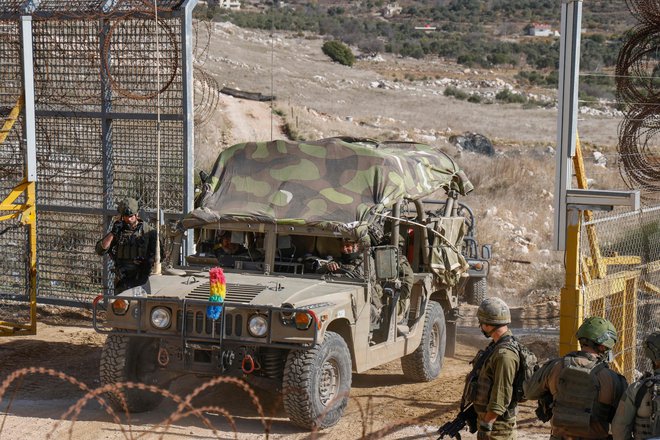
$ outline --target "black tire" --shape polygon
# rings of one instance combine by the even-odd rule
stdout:
[[[102,385],[131,381],[166,388],[171,380],[166,380],[164,375],[158,373],[157,359],[159,343],[157,339],[119,335],[109,335],[104,345],[101,357],[100,372],[100,377]],[[131,413],[149,411],[157,407],[163,399],[163,395],[144,390],[123,388],[114,392],[107,393],[106,397],[117,410],[127,410]],[[122,394],[125,399],[126,409],[123,405]]]
[[[475,305],[480,305],[483,300],[487,298],[487,281],[485,277],[479,278],[473,278],[468,281],[466,288],[466,299],[468,304]]]
[[[434,301],[429,301],[426,311],[421,343],[417,349],[412,353],[401,358],[401,364],[404,375],[411,380],[418,382],[427,382],[433,380],[439,376],[443,364],[446,346],[446,329],[444,313],[440,304]]]
[[[351,358],[349,350],[344,340],[336,333],[328,331],[324,337],[324,341],[309,350],[291,351],[288,355],[285,366],[283,382],[283,402],[284,408],[292,423],[306,429],[321,429],[335,425],[342,416],[347,405],[351,386],[352,375]]]

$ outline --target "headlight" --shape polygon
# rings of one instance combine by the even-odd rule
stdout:
[[[268,329],[268,325],[266,317],[262,315],[254,315],[250,317],[248,324],[248,330],[250,334],[254,337],[264,337],[266,334]]]
[[[155,307],[151,312],[151,322],[153,326],[159,329],[165,329],[169,327],[171,322],[171,312],[169,309],[162,307]]]
[[[118,298],[113,300],[111,304],[113,312],[116,315],[124,315],[128,311],[130,303],[126,299],[122,298]]]

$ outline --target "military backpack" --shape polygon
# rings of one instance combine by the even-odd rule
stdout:
[[[539,369],[538,360],[534,353],[528,349],[525,345],[512,336],[502,343],[503,346],[507,347],[518,354],[519,358],[519,365],[514,379],[512,400],[511,405],[526,401],[524,397],[523,383],[531,378],[535,371]]]
[[[582,365],[575,361],[577,356],[567,355],[561,360],[563,367],[559,375],[558,391],[554,398],[552,425],[556,428],[562,428],[573,435],[581,437],[590,435],[592,421],[597,421],[606,425],[612,420],[616,407],[612,405],[605,404],[598,401],[601,386],[597,376],[600,371],[608,368],[607,364],[600,360],[595,360],[587,365]],[[623,391],[623,383],[617,379],[614,384],[617,388],[616,395],[620,395]]]
[[[644,379],[642,379],[642,383],[637,392],[635,398],[635,408],[639,409],[645,396],[648,394],[650,398],[649,401],[651,408],[650,418],[646,420],[637,416],[635,422],[635,438],[645,439],[656,438],[660,437],[660,375],[651,375]]]

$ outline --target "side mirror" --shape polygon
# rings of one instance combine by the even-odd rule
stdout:
[[[490,244],[488,244],[482,246],[481,253],[482,258],[487,260],[491,259],[492,253],[492,249]]]
[[[377,280],[380,281],[396,279],[398,276],[399,271],[398,262],[398,248],[395,246],[380,246],[373,249],[374,250],[375,272]]]

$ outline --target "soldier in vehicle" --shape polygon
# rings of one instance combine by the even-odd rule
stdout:
[[[110,231],[96,243],[95,251],[99,255],[109,254],[115,265],[114,273],[115,277],[114,284],[116,294],[133,287],[140,286],[147,284],[155,260],[157,239],[155,230],[138,217],[138,202],[132,198],[127,198],[118,203],[117,208],[121,218],[114,222]]]
[[[617,332],[612,323],[602,317],[590,317],[585,320],[576,333],[581,349],[559,358],[553,359],[544,364],[524,385],[525,397],[530,400],[545,399],[549,392],[552,397],[552,415],[550,421],[552,428],[550,440],[571,439],[608,439],[609,425],[614,415],[618,403],[626,388],[627,383],[624,377],[609,369],[606,359],[617,341]]]
[[[217,257],[225,255],[232,255],[236,256],[248,254],[248,249],[241,243],[232,242],[232,231],[224,231],[220,237],[218,244],[214,248],[215,253]]]
[[[360,245],[355,240],[348,238],[341,239],[339,261],[332,260],[322,263],[316,272],[320,274],[330,274],[340,276],[346,276],[352,278],[357,278],[366,279],[363,257],[363,253],[360,250]],[[371,319],[372,327],[376,328],[380,321],[380,316],[383,305],[382,295],[383,295],[382,287],[376,282],[376,277],[374,269],[373,258],[370,262],[369,276],[373,289],[371,297]]]
[[[480,330],[485,337],[493,339],[485,350],[480,350],[472,362],[473,370],[467,377],[463,398],[462,407],[468,407],[471,402],[477,417],[468,422],[473,430],[476,426],[478,440],[503,440],[516,439],[516,423],[517,403],[514,398],[514,380],[518,370],[520,361],[518,350],[515,344],[518,344],[508,327],[511,321],[510,308],[501,298],[491,297],[482,301],[477,312]]]
[[[355,278],[364,278],[365,274],[364,272],[363,257],[362,253],[359,250],[359,246],[357,242],[348,238],[341,239],[340,250],[340,255],[338,261],[334,260],[326,261],[315,271],[320,274],[330,274],[344,275]]]
[[[646,373],[642,378],[629,386],[618,406],[617,411],[612,422],[612,434],[614,440],[630,440],[660,438],[660,331],[655,331],[646,338],[643,344],[645,353],[651,361],[654,371]]]

